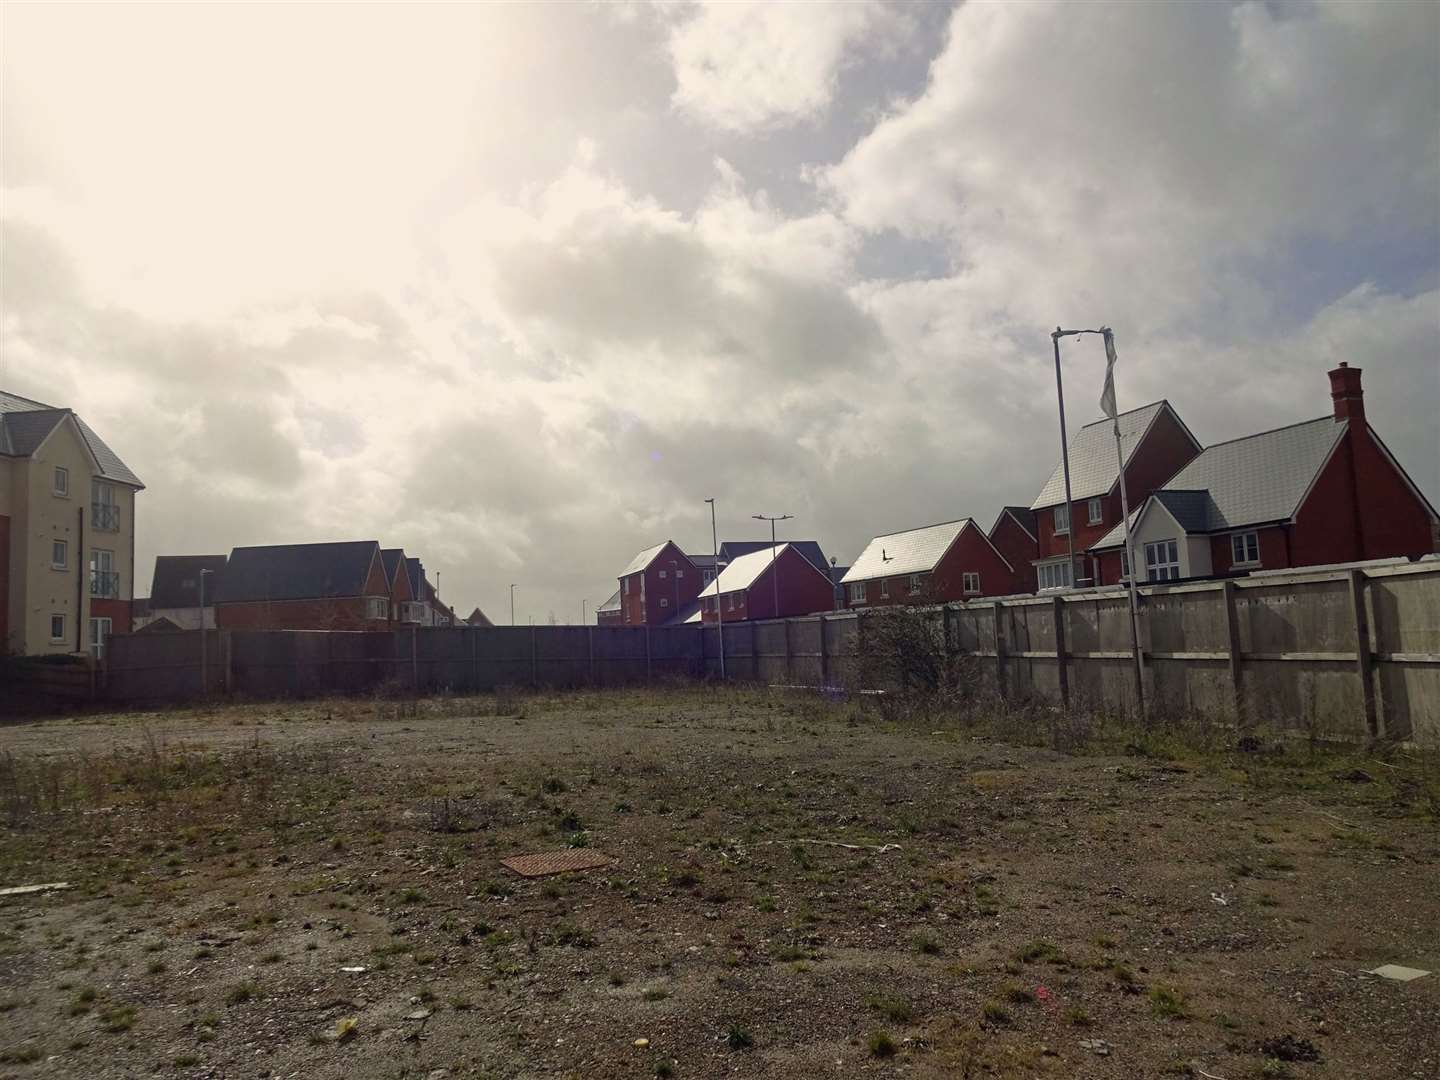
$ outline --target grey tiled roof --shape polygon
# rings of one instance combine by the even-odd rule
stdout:
[[[883,577],[932,571],[971,519],[967,518],[876,537],[870,542],[841,580],[846,583]]]
[[[144,484],[83,419],[68,409],[60,409],[0,390],[0,452],[14,456],[30,456],[66,414],[74,415],[82,437],[97,462],[102,477],[142,489]]]
[[[1207,447],[1155,493],[1188,532],[1212,532],[1290,519],[1332,450],[1347,429],[1348,423],[1328,416]],[[1113,547],[1123,543],[1123,525],[1118,525],[1093,547]]]
[[[157,556],[152,581],[151,597],[152,607],[162,609],[200,607],[200,572],[205,569],[211,573],[205,587],[207,604],[213,602],[219,591],[219,586],[227,561],[226,555],[200,555],[196,556]]]
[[[371,565],[379,550],[378,542],[364,541],[242,547],[232,550],[217,595],[217,602],[283,600],[362,596]]]
[[[1117,480],[1119,469],[1113,433],[1114,422],[1107,418],[1084,426],[1070,438],[1068,447],[1071,479],[1071,499],[1076,501],[1109,493]],[[1118,415],[1122,452],[1127,463],[1142,437],[1159,414],[1165,410],[1173,411],[1164,400]],[[1030,509],[1038,510],[1065,502],[1063,462],[1057,464],[1050,478],[1032,503]]]
[[[393,586],[396,579],[396,572],[401,562],[405,557],[402,549],[382,549],[381,554],[386,581]]]
[[[1034,511],[1027,507],[1019,506],[1005,506],[997,517],[996,521],[992,527],[989,535],[993,535],[995,529],[1006,514],[1012,515],[1032,538],[1038,538]]]
[[[700,596],[709,596],[748,589],[772,562],[771,546],[767,543],[763,548],[741,555],[730,562],[715,579],[701,591]],[[778,560],[790,544],[781,542],[774,552],[774,559]]]
[[[596,609],[597,613],[602,612],[617,611],[621,609],[620,591],[617,589],[608,600],[603,603]]]
[[[727,541],[722,543],[719,555],[722,563],[732,561],[740,556],[761,550],[769,550],[773,544],[768,540],[756,541]],[[828,574],[829,566],[822,549],[818,542],[810,540],[779,541],[779,544],[788,543],[792,546],[815,567]]]

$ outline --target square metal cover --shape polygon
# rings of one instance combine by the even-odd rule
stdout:
[[[612,865],[617,861],[596,851],[582,849],[565,849],[556,851],[514,856],[501,860],[501,864],[522,877],[533,878],[563,873],[594,869]]]

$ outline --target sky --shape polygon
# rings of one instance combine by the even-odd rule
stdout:
[[[1341,361],[1363,368],[1368,417],[1431,501],[1440,501],[1440,8],[1428,3],[1026,3],[385,5],[3,5],[0,17],[0,387],[79,411],[146,482],[137,512],[139,596],[156,554],[215,553],[246,544],[373,538],[421,557],[448,603],[506,621],[514,582],[517,620],[574,622],[616,590],[616,575],[637,551],[665,539],[708,553],[713,496],[722,540],[767,537],[751,514],[793,514],[780,535],[816,539],[845,565],[873,535],[969,516],[987,527],[1003,504],[1030,504],[1060,455],[1050,330],[1058,324],[1115,327],[1121,409],[1167,397],[1203,444],[1328,414],[1328,369]],[[1096,419],[1105,360],[1097,338],[1065,343],[1066,402],[1072,426]]]

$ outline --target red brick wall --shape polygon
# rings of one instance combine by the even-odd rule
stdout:
[[[779,617],[803,615],[832,610],[833,595],[827,578],[793,548],[786,548],[775,562],[767,567],[746,591],[735,593],[736,608],[733,612],[728,605],[731,593],[719,596],[726,622],[777,617],[775,606],[776,587],[772,582],[772,574],[778,573]],[[718,617],[714,610],[701,610],[704,622],[715,622]]]
[[[216,605],[216,624],[218,628],[237,629],[383,630],[389,628],[388,620],[372,620],[365,617],[366,601],[361,597],[224,603]]]
[[[1011,592],[1035,592],[1037,581],[1032,563],[1038,556],[1038,542],[1008,514],[1004,514],[992,529],[990,540],[1013,568],[1013,574]]]
[[[1392,464],[1364,422],[1352,425],[1349,439],[1355,463],[1357,487],[1362,513],[1363,559],[1422,555],[1437,550],[1434,523],[1426,506]]]
[[[129,633],[132,627],[132,604],[131,600],[117,599],[91,598],[90,614],[91,618],[108,618],[112,620],[111,629],[112,633]],[[85,641],[89,644],[89,629],[87,625]]]
[[[10,517],[0,514],[0,654],[6,650],[8,634],[8,610],[10,586]]]
[[[598,612],[596,618],[598,626],[615,626],[624,624],[623,615],[623,609],[610,612]]]
[[[851,603],[848,583],[844,588],[846,607],[863,608],[909,604],[960,601],[978,596],[998,596],[1020,591],[1016,586],[1018,572],[1013,572],[973,521],[965,527],[923,584],[920,594],[911,593],[909,574],[866,580],[866,600],[862,603]],[[964,593],[964,576],[967,572],[980,574],[981,593],[970,595]],[[888,595],[882,595],[882,580],[888,584]],[[1030,571],[1028,559],[1023,570]]]

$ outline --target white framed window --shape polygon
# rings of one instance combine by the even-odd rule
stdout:
[[[1063,534],[1069,532],[1069,507],[1063,504],[1055,507],[1053,512],[1054,530],[1055,534]]]
[[[1101,498],[1090,498],[1087,505],[1088,524],[1093,525],[1103,524],[1103,503]]]
[[[57,496],[68,497],[70,492],[69,483],[69,473],[68,468],[61,466],[55,466],[53,470],[52,485],[52,492]]]
[[[728,594],[728,610],[735,611],[735,593]]]
[[[916,574],[912,574],[909,578],[909,591],[912,595],[917,594],[921,591],[922,585],[922,575]]]
[[[668,608],[669,604],[668,598],[661,597],[659,601],[659,606],[662,608]]]
[[[881,579],[879,594],[882,599],[888,598],[890,594],[889,587],[889,583],[888,579]]]
[[[1128,552],[1123,546],[1120,550],[1121,570],[1121,580],[1126,581],[1130,578],[1129,556]]]
[[[680,580],[684,578],[684,573],[683,569],[676,569],[676,579]]]
[[[116,598],[120,597],[119,574],[114,568],[114,552],[109,550],[93,549],[89,553],[90,585],[90,596],[102,598]]]
[[[1177,580],[1181,577],[1178,555],[1178,545],[1176,540],[1170,539],[1145,544],[1147,580],[1156,581]]]
[[[66,638],[66,616],[63,614],[52,614],[50,617],[50,638],[52,642],[63,642]]]
[[[1257,532],[1250,532],[1233,534],[1231,538],[1232,550],[1232,566],[1260,565],[1260,555]]]
[[[713,570],[707,569],[702,571],[702,582],[707,585],[714,580],[715,574]]]
[[[52,569],[64,570],[68,568],[68,542],[63,540],[52,540]]]
[[[1051,562],[1037,565],[1037,582],[1040,591],[1066,588],[1070,587],[1072,580],[1072,571],[1068,561]]]
[[[667,578],[667,571],[662,569],[659,572],[659,578],[663,580]]]
[[[853,603],[864,603],[866,600],[866,583],[862,581],[850,583],[850,601]],[[882,580],[882,591],[885,583]]]
[[[89,648],[93,657],[98,660],[103,658],[105,647],[112,628],[112,619],[107,617],[92,617],[89,621]]]
[[[378,620],[389,619],[389,599],[382,597],[366,597],[366,618]]]
[[[964,572],[962,576],[963,591],[967,594],[979,594],[981,590],[980,574],[977,572]]]
[[[622,593],[625,595],[629,595],[631,591],[630,586],[630,578],[622,578]]]
[[[92,486],[91,526],[96,530],[113,532],[119,530],[120,522],[120,509],[115,485],[97,481]]]

